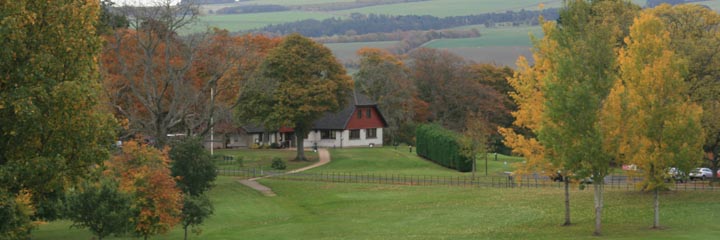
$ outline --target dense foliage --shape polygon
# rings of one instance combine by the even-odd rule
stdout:
[[[522,10],[517,12],[513,11],[509,11],[502,13],[490,13],[475,15],[447,17],[443,18],[427,15],[420,16],[414,15],[395,16],[371,14],[367,15],[358,13],[353,13],[348,19],[338,18],[333,18],[322,20],[308,19],[295,22],[274,25],[270,25],[253,31],[257,32],[265,32],[283,35],[293,33],[298,33],[304,36],[315,37],[349,34],[385,33],[399,31],[444,29],[469,25],[478,25],[482,24],[491,27],[496,23],[502,23],[511,22],[515,25],[538,25],[538,16],[542,16],[546,19],[551,20],[557,19],[558,15],[558,9],[546,9],[533,11]]]
[[[108,149],[113,139],[114,119],[102,106],[96,61],[101,45],[101,39],[97,36],[95,27],[100,10],[100,1],[74,0],[56,1],[0,1],[0,35],[3,39],[0,43],[0,185],[13,195],[29,189],[38,218],[52,219],[58,215],[58,201],[63,195],[64,190],[76,184],[89,173],[89,167],[99,163],[108,157]]]
[[[193,137],[184,140],[174,145],[169,152],[169,157],[173,161],[171,166],[172,176],[176,178],[178,187],[185,193],[191,195],[200,195],[212,188],[212,185],[217,176],[217,168],[211,159],[209,152],[202,144],[202,139]]]
[[[353,88],[352,81],[347,75],[345,69],[334,57],[329,49],[309,39],[298,34],[293,34],[284,38],[280,45],[272,49],[262,63],[256,78],[252,79],[242,90],[235,116],[242,122],[249,122],[262,125],[269,129],[275,129],[285,126],[293,126],[296,136],[304,136],[310,129],[312,122],[327,112],[331,112],[339,110],[345,106]],[[306,160],[303,150],[303,138],[297,138],[297,160]]]
[[[417,154],[422,157],[426,158],[443,166],[457,170],[461,172],[468,172],[472,170],[472,161],[475,157],[469,157],[462,153],[460,141],[460,137],[457,133],[447,130],[436,124],[425,124],[417,127],[416,134]]]
[[[133,214],[131,210],[132,198],[130,194],[125,192],[120,191],[118,182],[113,179],[102,179],[98,182],[85,181],[81,188],[75,189],[68,192],[65,199],[66,211],[65,217],[73,222],[72,227],[83,228],[88,228],[100,240],[107,236],[113,234],[117,235],[131,231],[133,226],[129,220]]]

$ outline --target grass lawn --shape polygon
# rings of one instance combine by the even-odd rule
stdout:
[[[475,189],[455,187],[429,186],[423,187],[283,181],[277,180],[262,180],[263,184],[270,186],[278,197],[265,197],[237,183],[230,177],[221,177],[210,194],[215,206],[215,214],[204,224],[202,235],[190,239],[715,239],[720,233],[717,223],[720,219],[720,192],[674,192],[661,195],[661,224],[667,227],[663,230],[650,230],[652,218],[651,194],[634,192],[606,191],[603,230],[604,236],[600,238],[591,236],[593,230],[592,191],[575,191],[571,193],[572,217],[575,224],[569,227],[561,227],[563,216],[562,192],[558,189]],[[87,230],[68,229],[69,222],[54,222],[40,226],[32,239],[91,239]],[[183,230],[177,227],[169,233],[151,239],[181,239]]]
[[[330,153],[332,161],[328,164],[308,171],[311,172],[348,172],[360,174],[389,174],[423,176],[470,176],[471,173],[461,173],[451,169],[445,168],[427,160],[421,158],[416,155],[414,147],[411,154],[407,146],[399,146],[397,150],[393,147],[386,146],[381,148],[358,148],[330,149]],[[523,161],[523,158],[513,157],[498,155],[498,161],[494,161],[494,154],[489,154],[488,163],[488,171],[490,176],[504,176],[503,172],[512,171],[514,168],[512,164]],[[485,171],[485,163],[484,158],[478,156],[477,165],[477,171],[479,175],[483,175]]]
[[[274,149],[224,149],[220,150],[216,150],[214,154],[219,155],[232,156],[236,161],[242,157],[242,168],[257,168],[270,169],[273,157],[280,157],[287,164],[287,170],[295,169],[310,165],[318,161],[318,154],[311,151],[305,151],[305,155],[310,160],[306,162],[291,161],[296,157],[296,151],[292,150]],[[236,169],[241,166],[237,162],[225,161],[221,161],[217,160],[218,167],[222,169]]]

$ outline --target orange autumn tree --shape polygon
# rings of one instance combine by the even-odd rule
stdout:
[[[543,79],[553,64],[547,56],[557,48],[557,44],[551,39],[546,37],[538,40],[533,37],[534,46],[533,51],[534,66],[530,65],[525,57],[521,56],[517,62],[518,68],[512,77],[507,79],[509,84],[515,90],[509,95],[517,105],[517,110],[511,113],[515,119],[512,128],[499,128],[498,130],[503,137],[505,145],[513,149],[513,153],[523,156],[527,161],[518,165],[515,174],[523,175],[538,172],[545,172],[549,174],[553,174],[559,171],[562,176],[566,176],[570,174],[558,161],[552,162],[548,150],[536,138],[541,128],[544,108]],[[564,225],[570,225],[569,184],[569,179],[564,177],[565,187],[565,220]],[[542,28],[547,35],[556,27],[554,22],[544,22]]]
[[[133,141],[129,141],[123,145],[122,152],[105,163],[107,168],[105,174],[118,179],[121,191],[129,193],[133,196],[131,207],[134,216],[130,220],[134,226],[135,233],[146,238],[153,235],[166,233],[181,220],[180,214],[182,207],[183,196],[174,179],[169,168],[170,161],[166,150],[161,150]]]
[[[192,135],[206,135],[214,124],[222,117],[229,120],[230,110],[237,104],[238,94],[247,79],[251,76],[269,50],[281,40],[258,35],[231,36],[226,30],[214,29],[210,34],[199,34],[181,38],[175,32],[179,28],[171,22],[156,20],[149,16],[147,21],[134,23],[134,29],[118,29],[111,35],[107,36],[102,61],[105,89],[114,108],[116,117],[127,122],[127,137],[138,133],[155,138],[159,146],[166,145],[168,133],[186,133]]]
[[[252,34],[237,36],[231,36],[227,30],[213,29],[213,33],[202,41],[198,46],[195,55],[191,72],[192,83],[196,96],[194,114],[185,117],[187,131],[199,130],[198,135],[206,135],[212,126],[220,119],[228,121],[233,121],[225,117],[230,115],[231,110],[237,105],[240,91],[246,82],[253,74],[267,54],[269,50],[278,45],[281,39]]]

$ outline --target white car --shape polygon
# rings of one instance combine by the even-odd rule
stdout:
[[[712,170],[708,168],[695,168],[689,175],[689,176],[691,180],[699,179],[704,180],[708,178],[712,178],[713,176]]]

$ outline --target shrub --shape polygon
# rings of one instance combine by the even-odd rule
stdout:
[[[260,149],[261,147],[262,146],[256,143],[253,144],[249,147],[252,149]]]
[[[462,154],[459,142],[459,135],[436,124],[418,125],[416,132],[416,153],[420,156],[443,166],[457,170],[461,172],[467,172],[472,170],[472,160]]]
[[[272,160],[271,168],[279,170],[283,170],[287,167],[285,163],[282,159],[278,157],[274,157]]]
[[[280,144],[276,143],[278,142],[274,142],[270,144],[270,148],[273,149],[279,149],[281,147]]]
[[[241,168],[244,164],[244,158],[243,156],[239,156],[236,160],[236,162]]]

